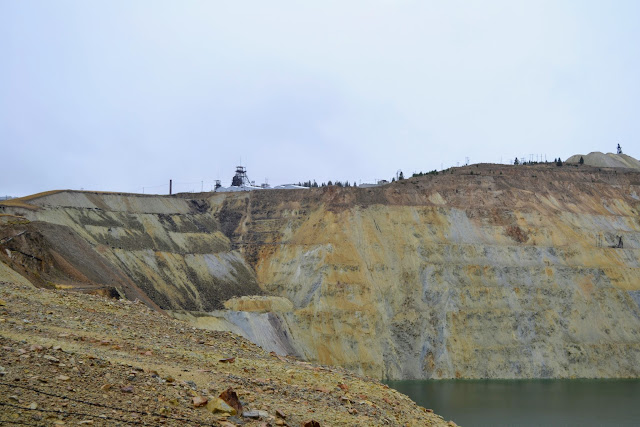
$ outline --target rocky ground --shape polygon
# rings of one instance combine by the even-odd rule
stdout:
[[[242,338],[230,333],[200,330],[156,312],[139,303],[60,291],[38,289],[25,283],[0,280],[0,425],[213,425],[217,426],[252,425],[328,426],[343,425],[448,425],[441,417],[415,404],[407,397],[374,380],[357,376],[341,369],[315,365],[268,353]]]

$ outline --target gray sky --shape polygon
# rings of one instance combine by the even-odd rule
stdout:
[[[544,155],[549,159],[594,151],[611,152],[619,142],[625,153],[640,158],[640,25],[640,1],[509,1],[371,1],[156,1],[58,1],[0,0],[0,195],[22,195],[63,188],[166,193],[170,177],[178,191],[209,190],[216,178],[229,185],[236,165],[243,161],[252,180],[277,184],[314,179],[372,182],[375,178],[391,178],[399,168],[407,174],[465,163],[512,161],[515,156]]]

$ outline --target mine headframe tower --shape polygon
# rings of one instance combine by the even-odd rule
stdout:
[[[237,165],[235,174],[233,178],[232,179],[232,186],[238,186],[236,187],[245,186],[250,186],[251,182],[249,180],[246,172],[246,168],[242,166],[238,166]]]

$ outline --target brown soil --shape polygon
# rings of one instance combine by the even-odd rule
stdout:
[[[160,314],[139,303],[45,289],[3,281],[0,287],[0,425],[173,425],[302,425],[315,419],[321,426],[348,425],[446,425],[442,418],[416,405],[405,396],[373,380],[356,376],[344,370],[314,365],[268,353],[244,339],[229,333],[199,330]],[[213,400],[230,387],[237,393],[245,411],[262,411],[257,419],[223,413],[210,413],[205,406],[195,407],[193,398]]]

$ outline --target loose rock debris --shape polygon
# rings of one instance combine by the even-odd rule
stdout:
[[[405,396],[371,379],[360,377],[340,368],[317,366],[288,357],[273,355],[231,333],[200,330],[128,301],[115,301],[101,297],[46,290],[0,281],[0,297],[4,304],[0,309],[0,425],[84,425],[109,426],[142,425],[272,426],[407,425],[447,425],[442,418],[417,406]],[[219,363],[231,359],[234,363]]]

